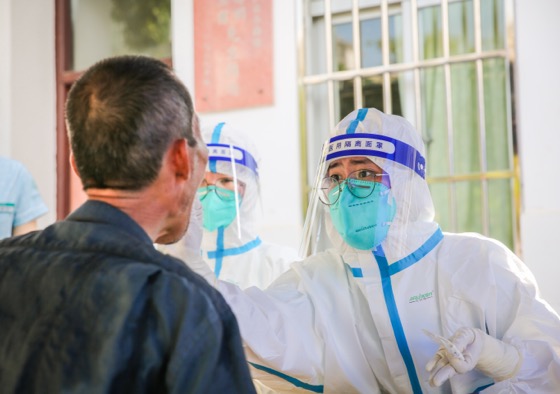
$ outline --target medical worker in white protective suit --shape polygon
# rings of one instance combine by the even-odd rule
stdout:
[[[244,291],[233,285],[215,280],[201,267],[193,267],[218,287],[236,314],[252,368],[260,372],[259,379],[280,391],[347,393],[560,393],[560,317],[539,296],[534,277],[523,263],[501,243],[477,234],[444,234],[434,220],[434,209],[425,176],[424,147],[420,136],[406,120],[371,109],[361,109],[351,113],[336,126],[336,135],[326,142],[306,225],[314,238],[320,237],[321,228],[326,227],[334,247],[292,264],[291,269],[264,291],[253,288]]]
[[[259,158],[254,144],[240,131],[233,128],[228,124],[222,122],[210,127],[203,127],[203,137],[207,144],[209,155],[207,171],[204,179],[198,190],[198,196],[201,203],[193,208],[193,212],[198,210],[198,217],[201,213],[203,228],[201,250],[202,257],[213,271],[217,278],[237,285],[244,289],[250,286],[266,287],[276,278],[288,269],[290,264],[297,259],[297,251],[291,248],[265,242],[257,235],[257,219],[260,207]],[[179,257],[188,257],[188,250],[196,247],[197,237],[189,232],[186,237],[174,246],[166,247],[166,251]]]

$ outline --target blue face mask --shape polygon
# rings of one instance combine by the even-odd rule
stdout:
[[[353,195],[348,189],[347,185],[344,186],[337,202],[329,207],[333,224],[338,232],[346,243],[357,249],[364,250],[370,250],[379,245],[386,238],[390,223],[393,219],[396,212],[396,205],[394,199],[389,193],[390,189],[382,183],[376,183],[373,193],[369,196],[365,198],[360,198]],[[335,199],[339,189],[335,187],[330,193],[331,200]]]
[[[200,194],[205,194],[201,201],[203,209],[203,228],[209,231],[214,231],[220,227],[227,227],[233,221],[237,214],[238,210],[236,206],[235,193],[236,192],[225,189],[220,189],[220,194],[224,197],[220,198],[214,190],[211,189],[216,186],[209,186],[211,187],[199,188],[199,192],[203,192]],[[238,200],[241,205],[241,196],[239,196]]]

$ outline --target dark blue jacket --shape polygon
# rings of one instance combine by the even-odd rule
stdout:
[[[254,393],[241,342],[238,325],[232,312],[220,294],[180,261],[155,250],[150,239],[140,226],[122,211],[102,202],[88,201],[65,220],[54,224],[42,231],[0,241],[0,392],[8,393]]]

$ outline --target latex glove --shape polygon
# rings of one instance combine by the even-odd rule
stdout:
[[[464,360],[454,356],[443,347],[440,347],[435,355],[426,365],[426,370],[431,373],[429,381],[432,386],[440,386],[454,375],[468,372],[475,368],[488,376],[493,378],[496,382],[508,379],[516,375],[522,363],[522,357],[514,346],[492,337],[479,329],[473,328],[460,328],[450,339],[463,355]]]
[[[192,206],[190,218],[188,226],[187,231],[180,242],[188,249],[196,253],[200,253],[201,244],[203,235],[203,208],[201,203],[196,195]]]

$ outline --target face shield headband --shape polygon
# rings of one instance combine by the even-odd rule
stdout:
[[[207,146],[209,153],[208,162],[209,170],[214,173],[218,172],[216,169],[216,165],[218,161],[226,161],[232,164],[233,171],[235,171],[234,164],[242,165],[252,171],[258,179],[259,176],[257,163],[253,156],[247,151],[232,144],[227,144],[219,143],[222,136],[222,130],[225,124],[223,121],[215,126],[211,138],[211,142],[207,144]]]
[[[360,133],[358,134],[350,134],[335,136],[328,140],[326,151],[325,162],[329,162],[338,158],[352,156],[372,156],[390,160],[407,167],[411,169],[423,179],[425,179],[425,158],[415,149],[411,146],[403,142],[383,135]]]
[[[207,146],[209,152],[208,165],[211,172],[215,173],[217,172],[216,165],[218,161],[225,161],[234,164],[242,165],[252,171],[258,179],[258,167],[256,161],[248,151],[233,145],[216,143],[208,143]]]

